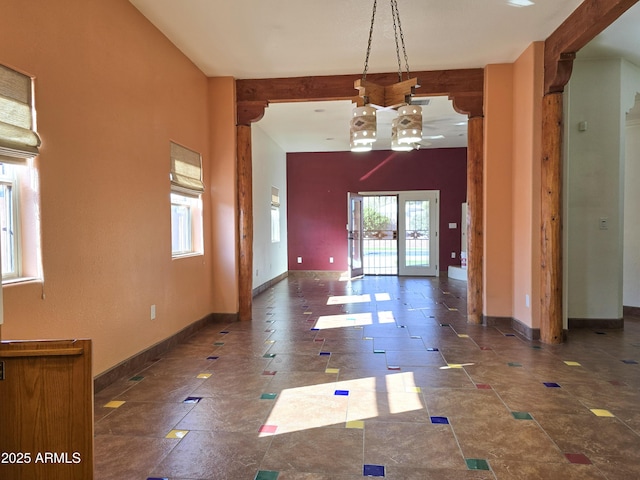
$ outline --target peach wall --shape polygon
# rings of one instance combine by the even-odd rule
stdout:
[[[238,249],[237,234],[238,230],[237,211],[236,127],[235,92],[235,81],[232,77],[209,78],[209,109],[211,116],[211,126],[210,130],[212,163],[210,178],[210,189],[212,200],[211,220],[213,232],[210,243],[212,251],[217,252],[213,265],[214,288],[212,292],[212,298],[220,313],[238,313]]]
[[[501,64],[485,66],[484,119],[485,149],[484,154],[484,282],[483,314],[490,317],[512,317],[513,291],[513,196],[512,192],[513,112],[513,64]]]
[[[513,208],[514,280],[513,311],[516,319],[533,328],[539,328],[540,290],[539,264],[540,260],[540,205],[541,115],[543,84],[544,42],[535,42],[524,51],[514,64],[514,96],[513,115],[514,119],[513,170]],[[525,300],[529,295],[529,307]]]
[[[35,76],[38,125],[44,143],[38,160],[40,167],[44,283],[35,282],[4,287],[5,323],[2,330],[3,339],[92,338],[94,342],[94,374],[100,373],[212,312],[236,312],[236,292],[228,278],[235,273],[233,229],[235,184],[232,173],[234,153],[231,80],[210,81],[126,0],[93,1],[67,0],[63,2],[4,0],[0,17],[0,62]],[[202,153],[204,177],[212,183],[204,194],[205,255],[174,260],[170,257],[169,146],[170,139]],[[150,305],[157,305],[157,320],[150,320]],[[210,143],[211,127],[219,128],[219,135]],[[212,241],[212,227],[222,242]],[[210,120],[209,100],[215,103]],[[221,205],[212,208],[212,198]],[[221,257],[215,253],[220,249],[226,253]]]

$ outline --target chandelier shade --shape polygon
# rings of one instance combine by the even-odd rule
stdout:
[[[404,152],[413,150],[413,145],[408,143],[398,143],[398,119],[397,117],[392,120],[391,135],[392,133],[391,142],[391,148],[393,151]]]
[[[350,124],[350,130],[351,150],[355,152],[368,151],[372,149],[372,144],[376,141],[377,125],[376,109],[368,106],[358,107],[353,109],[353,113]]]
[[[397,140],[399,144],[411,144],[419,142],[422,140],[422,110],[420,106],[414,105],[406,105],[398,109],[397,126]]]

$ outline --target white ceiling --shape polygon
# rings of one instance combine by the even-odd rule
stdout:
[[[290,77],[362,73],[371,19],[373,0],[129,0],[147,18],[208,76],[232,76],[239,79]],[[546,39],[583,0],[399,0],[398,4],[410,67],[412,71],[484,67],[488,64],[513,62],[531,42]],[[258,126],[267,132],[286,152],[348,150],[348,129],[351,107],[350,102],[311,102],[270,105]],[[423,137],[443,135],[444,139],[424,139],[433,148],[466,145],[466,126],[458,125],[466,119],[454,112],[449,101],[444,98],[432,98],[430,104],[423,108],[424,122]],[[380,0],[378,4],[369,65],[369,73],[398,71],[389,1]],[[592,52],[594,56],[622,47],[640,63],[640,16],[636,7],[625,14],[622,33],[609,33]],[[385,124],[392,120],[383,112],[379,118],[378,146],[389,149]]]

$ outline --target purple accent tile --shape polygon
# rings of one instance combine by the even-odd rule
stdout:
[[[635,360],[622,360],[623,363],[628,364],[637,364],[639,363]]]
[[[561,388],[561,387],[558,383],[552,382],[543,382],[544,385],[549,388]]]
[[[168,477],[148,477],[147,480],[169,480]]]
[[[486,351],[491,351],[492,349],[492,348],[484,346],[480,347],[481,350]]]
[[[487,384],[476,384],[476,388],[479,389],[492,389],[491,385]]]
[[[430,419],[432,424],[449,424],[449,421],[447,417],[437,416],[431,416]]]
[[[438,352],[439,350],[438,348],[430,347],[429,348],[428,346],[427,351],[432,352]]]
[[[193,404],[198,403],[201,399],[202,401],[202,397],[198,397],[190,396],[184,399],[183,403],[188,404]]]
[[[611,380],[613,381],[609,381],[610,384],[614,386],[627,386],[627,384],[623,382],[615,380]]]
[[[316,327],[309,329],[312,331],[319,331],[319,328],[314,328]]]
[[[325,351],[321,352],[318,354],[321,356],[329,356],[332,354],[329,352],[323,352]]]
[[[209,360],[216,360],[220,357],[216,356],[210,356],[206,358]]]
[[[349,390],[335,390],[334,395],[339,396],[348,396],[349,394]]]
[[[375,465],[365,464],[363,468],[363,476],[368,477],[385,477],[385,467],[382,465]]]
[[[505,333],[504,336],[511,337],[515,337],[516,335],[512,333]]]
[[[589,458],[585,455],[580,453],[565,453],[565,456],[570,463],[575,464],[590,464],[592,463]]]
[[[276,374],[277,372],[275,371],[263,371],[262,375],[269,376],[277,375]]]
[[[222,331],[218,333],[225,335],[229,333],[229,331]]]
[[[400,371],[401,369],[401,367],[399,366],[388,366],[388,370],[396,371]]]

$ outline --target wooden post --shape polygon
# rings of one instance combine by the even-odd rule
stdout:
[[[483,117],[470,117],[468,124],[467,195],[467,252],[468,257],[467,264],[467,315],[468,323],[475,324],[482,324],[483,306],[483,178],[483,147],[484,141],[483,136],[484,124]]]
[[[239,270],[238,286],[239,300],[239,321],[252,320],[252,286],[253,254],[253,217],[252,194],[252,158],[251,125],[238,125],[237,130],[237,166],[239,230],[238,234]]]
[[[563,113],[563,92],[545,94],[543,101],[542,114],[542,154],[541,177],[541,293],[540,331],[542,342],[550,344],[563,343],[562,285],[562,224],[561,220],[562,198],[562,135]]]

